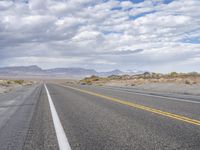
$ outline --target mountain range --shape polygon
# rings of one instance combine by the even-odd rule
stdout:
[[[101,76],[119,75],[128,74],[136,74],[143,73],[140,71],[136,71],[132,72],[128,71],[129,72],[124,72],[120,70],[114,70],[106,72],[99,72],[93,69],[77,68],[59,68],[47,69],[43,69],[35,65],[31,65],[33,66],[20,66],[6,67],[0,68],[0,75],[7,76],[61,76],[78,77],[82,77],[94,75]]]

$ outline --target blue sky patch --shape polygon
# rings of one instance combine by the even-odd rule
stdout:
[[[115,7],[110,10],[121,10],[123,8],[121,7]]]
[[[149,14],[155,13],[157,11],[150,11],[148,12],[144,12],[134,16],[129,16],[129,18],[134,20],[138,18],[142,17]]]
[[[188,38],[181,41],[184,43],[188,43],[195,44],[199,44],[200,42],[200,36],[199,38],[197,37],[195,38]]]
[[[174,1],[172,0],[164,0],[163,2],[164,4],[168,4]]]
[[[130,1],[134,3],[140,3],[145,1],[143,0],[117,0],[121,2],[124,1]]]

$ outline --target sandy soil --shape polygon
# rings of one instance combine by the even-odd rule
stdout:
[[[200,95],[200,78],[199,76],[197,77],[188,77],[164,78],[138,78],[126,79],[128,78],[122,79],[113,79],[107,78],[91,77],[87,79],[85,79],[79,82],[81,84],[93,85],[106,86],[128,87],[130,87],[135,89],[144,90],[152,92],[159,92],[170,93],[185,94]]]
[[[200,85],[199,83],[195,84],[189,84],[181,83],[173,82],[175,83],[169,82],[171,83],[164,82],[154,83],[150,82],[146,82],[139,84],[131,83],[128,81],[112,81],[105,84],[106,86],[110,86],[127,87],[131,87],[135,89],[150,91],[154,92],[159,92],[174,93],[185,94],[200,95]]]
[[[34,82],[27,81],[13,80],[0,80],[0,95],[2,93],[6,93],[19,87],[32,84]]]
[[[185,84],[169,83],[144,83],[146,84],[142,84],[134,86],[129,86],[127,87],[131,87],[135,89],[143,90],[151,92],[156,92],[169,93],[186,94],[195,95],[199,95],[200,97],[200,84],[196,84],[190,85]],[[117,86],[119,86],[118,84]]]

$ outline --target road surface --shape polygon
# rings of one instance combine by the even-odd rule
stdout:
[[[159,93],[146,93],[143,91],[137,91],[125,88],[85,86],[65,86],[51,83],[47,83],[45,88],[44,84],[37,84],[20,88],[12,92],[0,95],[0,150],[19,150],[23,149],[28,150],[66,149],[79,150],[127,150],[132,149],[137,150],[153,150],[162,149],[170,150],[174,149],[187,150],[200,150],[200,100],[198,96],[190,96]]]

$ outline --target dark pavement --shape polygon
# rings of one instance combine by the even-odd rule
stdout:
[[[82,91],[59,85],[48,83],[47,87],[54,104],[64,130],[72,150],[100,150],[104,149],[113,150],[132,149],[137,150],[170,150],[174,149],[187,150],[200,150],[200,125],[195,124],[191,121],[187,122],[152,112],[120,103],[98,96],[101,95],[143,106],[175,114],[179,116],[186,117],[198,122],[200,119],[200,105],[198,96],[186,97],[183,95],[168,95],[156,93],[159,97],[152,96],[151,93],[146,93],[143,91],[135,91],[131,89],[110,87],[76,86],[76,88],[99,94],[93,95]],[[4,94],[0,94],[0,150],[18,150],[23,149],[38,150],[59,149],[55,130],[46,92],[42,83],[37,85],[29,86]]]

